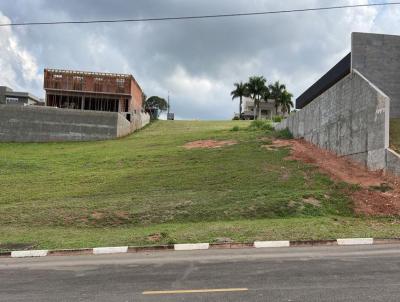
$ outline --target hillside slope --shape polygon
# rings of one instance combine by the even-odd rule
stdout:
[[[265,237],[279,239],[283,236],[299,239],[320,238],[330,236],[335,232],[344,235],[348,230],[346,225],[336,224],[339,218],[358,226],[354,228],[363,232],[375,221],[353,220],[353,205],[348,196],[349,185],[334,182],[315,167],[298,161],[284,159],[289,155],[289,148],[270,146],[274,133],[263,130],[249,130],[247,122],[235,121],[221,122],[179,121],[159,121],[126,138],[110,141],[78,143],[0,144],[0,249],[12,248],[16,244],[24,243],[40,247],[75,247],[112,244],[142,244],[205,240],[213,241],[217,238],[229,236],[237,240],[245,241],[252,238]],[[199,140],[229,141],[226,145],[215,148]],[[378,232],[387,232],[386,226],[382,223]],[[239,131],[232,131],[233,126],[239,126]]]

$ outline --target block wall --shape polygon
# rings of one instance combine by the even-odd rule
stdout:
[[[363,33],[352,33],[351,46],[352,47],[351,62],[352,68],[357,70],[383,91],[391,100],[390,114],[392,118],[400,118],[400,36],[379,34]]]
[[[339,155],[346,156],[367,165],[371,170],[384,169],[386,165],[386,150],[389,144],[389,125],[390,99],[355,69],[351,74],[344,78],[297,113],[291,114],[288,118],[277,125],[277,129],[288,128],[296,138],[302,138],[320,147],[334,152]]]
[[[132,122],[129,122],[122,114],[115,112],[85,111],[81,110],[64,109],[48,107],[26,106],[18,106],[0,105],[0,142],[41,142],[64,141],[80,141],[103,140],[111,139],[124,136],[129,134],[135,130],[142,127],[147,118],[134,116]]]

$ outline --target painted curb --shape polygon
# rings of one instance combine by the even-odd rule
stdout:
[[[29,250],[25,251],[12,251],[11,253],[11,257],[14,258],[33,257],[42,257],[47,256],[48,252],[48,250]]]
[[[289,247],[290,245],[290,241],[255,241],[254,243],[254,247],[257,248],[267,248],[284,247]]]
[[[128,249],[128,246],[124,246],[122,247],[103,247],[93,248],[93,254],[97,255],[100,254],[106,254],[123,253],[127,253]]]
[[[374,243],[374,239],[372,238],[346,238],[344,239],[337,239],[337,243],[342,246],[345,245],[371,245]]]
[[[197,243],[195,244],[174,244],[174,250],[177,251],[182,251],[199,250],[205,250],[209,249],[209,243]]]
[[[93,255],[123,253],[158,252],[173,250],[178,251],[204,250],[211,249],[235,249],[258,248],[289,247],[325,246],[366,245],[400,244],[400,238],[343,238],[341,239],[317,240],[271,241],[259,241],[244,243],[204,243],[164,245],[152,246],[134,246],[112,247],[85,248],[71,249],[37,250],[11,251],[0,251],[0,257],[3,258],[11,257],[15,258],[30,257],[57,256]]]

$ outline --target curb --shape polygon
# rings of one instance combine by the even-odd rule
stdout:
[[[365,245],[400,244],[400,238],[340,238],[342,239],[320,240],[313,240],[277,241],[256,241],[252,243],[193,243],[152,246],[132,246],[110,247],[104,247],[73,249],[38,250],[26,250],[18,251],[0,252],[0,257],[5,258],[19,258],[34,257],[57,256],[90,255],[129,253],[164,251],[172,250],[177,251],[190,251],[197,250],[220,249],[233,249],[258,248],[270,249],[282,247],[295,247],[318,246],[340,246]]]

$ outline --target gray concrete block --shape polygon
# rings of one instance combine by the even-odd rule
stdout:
[[[142,113],[130,123],[120,113],[112,112],[85,111],[79,110],[63,109],[48,107],[40,107],[30,106],[22,107],[4,105],[0,105],[0,141],[11,142],[36,142],[59,141],[78,141],[101,140],[110,139],[129,134],[134,130],[149,121],[147,114]],[[138,127],[134,125],[139,122]]]
[[[386,149],[386,162],[387,170],[397,175],[400,175],[400,154],[399,154],[394,151],[390,149]]]
[[[367,79],[373,83],[391,98],[390,111],[391,118],[400,117],[400,87],[399,83],[400,79],[400,36],[363,33],[352,33],[352,67],[362,73]]]

